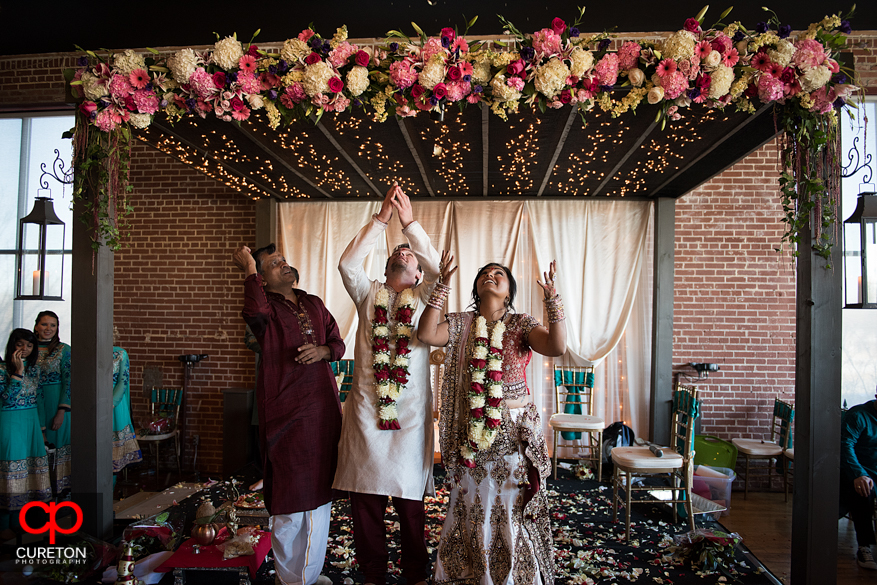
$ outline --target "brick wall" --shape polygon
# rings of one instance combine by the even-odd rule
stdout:
[[[119,335],[118,344],[128,350],[131,362],[131,390],[135,424],[146,421],[146,396],[144,392],[144,370],[160,371],[165,386],[183,386],[183,368],[178,355],[208,353],[209,357],[194,367],[187,397],[188,444],[184,467],[192,464],[191,436],[199,434],[198,469],[215,474],[222,469],[222,388],[254,387],[253,354],[243,346],[242,295],[242,273],[230,264],[231,254],[238,245],[255,242],[254,203],[171,157],[139,143],[132,154],[131,181],[135,188],[130,200],[134,210],[130,217],[132,228],[127,246],[115,254],[114,325]]]

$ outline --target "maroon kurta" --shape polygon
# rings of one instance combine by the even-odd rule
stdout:
[[[329,346],[332,361],[343,357],[345,347],[334,318],[319,298],[297,289],[298,307],[280,295],[263,291],[261,275],[250,275],[244,281],[245,303],[242,314],[262,348],[257,388],[260,441],[264,473],[264,495],[269,514],[290,514],[314,509],[332,500],[332,485],[337,463],[337,449],[341,428],[341,411],[336,382],[330,365],[326,360],[306,365],[295,362],[299,347],[309,343]]]

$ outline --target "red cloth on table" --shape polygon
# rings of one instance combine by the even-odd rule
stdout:
[[[295,513],[316,509],[332,500],[332,486],[338,458],[338,445],[341,429],[341,409],[335,377],[328,360],[305,365],[295,361],[299,347],[310,343],[316,346],[328,346],[333,361],[343,358],[345,346],[334,318],[319,298],[296,288],[298,306],[279,294],[264,292],[261,276],[255,273],[244,280],[245,303],[242,315],[262,348],[257,387],[260,443],[264,474],[264,492],[266,507],[270,515]]]
[[[168,572],[175,568],[203,568],[248,567],[251,578],[255,576],[271,547],[271,533],[266,531],[260,531],[259,541],[254,546],[255,554],[237,557],[227,560],[223,559],[223,553],[216,546],[229,539],[228,528],[222,527],[213,544],[206,546],[200,546],[200,554],[195,554],[193,545],[197,544],[193,538],[189,538],[178,548],[176,552],[156,569],[156,572]]]

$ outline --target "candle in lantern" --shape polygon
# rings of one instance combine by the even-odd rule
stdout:
[[[36,296],[40,295],[40,284],[41,276],[45,277],[44,278],[44,290],[48,293],[49,281],[49,271],[43,271],[41,275],[41,270],[37,270],[33,272],[33,295]]]
[[[860,275],[858,278],[857,288],[858,290],[858,304],[862,304],[863,300],[862,278]]]

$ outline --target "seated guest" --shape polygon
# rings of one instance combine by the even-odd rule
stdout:
[[[15,537],[10,528],[11,512],[17,512],[29,501],[49,501],[52,495],[44,436],[40,424],[43,419],[41,403],[38,399],[40,371],[38,365],[37,338],[32,332],[25,329],[14,329],[9,338],[4,357],[4,363],[0,363],[0,528],[3,541]]]
[[[875,543],[875,535],[873,523],[875,490],[874,485],[877,478],[877,400],[870,401],[853,407],[844,414],[841,427],[840,496],[839,512],[841,517],[848,513],[854,525],[858,544],[858,548],[856,556],[858,565],[866,569],[877,570],[877,566],[871,548]]]

